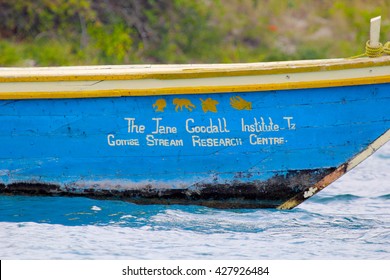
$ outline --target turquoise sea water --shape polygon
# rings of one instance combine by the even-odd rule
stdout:
[[[279,259],[390,259],[390,142],[375,154],[338,181],[293,210],[283,211],[267,209],[255,210],[220,210],[196,206],[168,206],[156,205],[142,206],[119,201],[102,201],[83,198],[0,196],[0,259]]]

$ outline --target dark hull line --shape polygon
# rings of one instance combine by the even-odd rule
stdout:
[[[285,175],[276,175],[266,181],[244,182],[237,181],[227,184],[203,184],[199,183],[194,185],[190,188],[176,189],[167,189],[156,187],[152,185],[145,185],[144,187],[131,189],[117,185],[111,188],[103,188],[97,185],[86,187],[80,187],[76,182],[63,187],[57,184],[53,184],[36,182],[19,182],[8,184],[0,184],[0,193],[7,195],[53,196],[82,197],[97,199],[123,200],[138,204],[192,204],[218,208],[276,208],[292,198],[302,196],[306,190],[336,170],[335,168],[325,168],[321,169],[294,171],[290,171]]]

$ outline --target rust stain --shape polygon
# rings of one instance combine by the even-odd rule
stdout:
[[[277,209],[286,210],[292,209],[323,189],[339,178],[347,172],[347,164],[343,164],[326,176],[321,180],[312,186],[311,186],[306,189],[285,202],[278,206]]]

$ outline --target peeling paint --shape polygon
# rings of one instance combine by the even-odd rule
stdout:
[[[317,192],[317,188],[315,187],[311,187],[306,191],[304,192],[303,196],[304,198],[308,198],[312,196]]]

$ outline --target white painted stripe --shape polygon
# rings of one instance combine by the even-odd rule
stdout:
[[[269,62],[243,63],[205,64],[164,64],[127,65],[83,66],[44,67],[0,67],[0,73],[2,77],[29,77],[33,75],[51,76],[74,75],[72,76],[85,75],[129,75],[134,74],[173,73],[203,70],[225,70],[234,71],[261,70],[286,68],[308,67],[321,65],[325,66],[334,65],[342,65],[354,62],[364,61],[366,59],[345,60],[347,59],[324,59],[322,60],[303,60],[291,61]],[[376,58],[376,60],[381,61],[384,59],[382,58]]]
[[[387,143],[390,139],[390,129],[382,135],[372,143],[363,151],[356,156],[348,162],[347,167],[347,172],[351,170],[370,156],[382,146]]]

